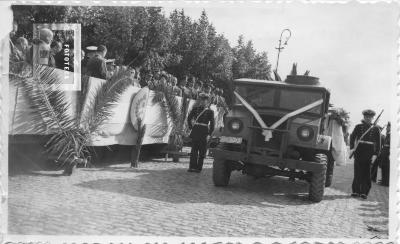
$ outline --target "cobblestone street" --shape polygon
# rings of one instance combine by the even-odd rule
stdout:
[[[178,163],[166,162],[162,159],[141,163],[138,169],[130,169],[128,163],[116,164],[102,168],[79,168],[71,177],[59,176],[60,171],[38,171],[11,175],[9,179],[9,234],[20,234],[133,235],[194,236],[244,236],[271,237],[380,238],[388,238],[388,188],[374,183],[368,200],[356,199],[349,197],[353,171],[353,165],[335,167],[334,180],[332,187],[326,189],[324,200],[319,203],[312,203],[307,200],[308,183],[302,181],[290,182],[285,178],[277,177],[258,179],[243,175],[237,171],[232,174],[230,185],[225,188],[214,187],[212,181],[212,159],[207,159],[204,170],[199,174],[186,172],[189,158],[184,158]]]

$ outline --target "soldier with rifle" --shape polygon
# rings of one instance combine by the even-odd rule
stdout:
[[[361,124],[356,125],[350,137],[350,159],[354,154],[354,177],[352,185],[352,197],[357,197],[359,196],[364,199],[367,199],[371,186],[371,166],[377,158],[380,148],[380,131],[376,124],[383,111],[379,115],[372,124],[372,120],[376,113],[372,110],[368,109],[363,111],[364,118]]]

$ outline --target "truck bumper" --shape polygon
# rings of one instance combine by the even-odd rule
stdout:
[[[301,170],[315,172],[319,172],[325,169],[326,163],[319,163],[308,161],[299,160],[286,158],[280,159],[276,157],[267,156],[254,154],[249,154],[247,157],[246,153],[240,152],[231,151],[223,150],[216,148],[210,149],[210,151],[215,158],[218,158],[226,160],[241,161],[245,163],[258,164],[256,165],[272,166],[283,167],[284,168]]]

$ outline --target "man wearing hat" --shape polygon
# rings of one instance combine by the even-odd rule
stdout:
[[[372,120],[376,113],[372,110],[368,109],[363,111],[364,118],[361,124],[357,124],[354,129],[354,130],[350,136],[350,148],[351,152],[354,152],[354,177],[352,185],[352,192],[351,196],[355,197],[359,196],[364,199],[367,199],[368,194],[371,187],[371,164],[373,164],[376,159],[380,149],[380,131],[378,127],[372,124]],[[355,147],[356,143],[358,145],[356,149]]]
[[[96,54],[91,58],[88,60],[86,69],[87,71],[87,75],[101,79],[106,79],[107,77],[107,67],[105,58],[107,51],[107,50],[106,46],[102,45],[101,45],[97,47],[97,49]]]
[[[203,162],[206,154],[207,148],[207,142],[209,138],[214,130],[215,121],[214,120],[214,112],[209,107],[210,104],[208,95],[201,93],[203,94],[199,94],[199,98],[191,111],[188,116],[188,126],[191,131],[190,133],[190,137],[192,140],[192,146],[190,159],[189,172],[201,172],[203,166]]]

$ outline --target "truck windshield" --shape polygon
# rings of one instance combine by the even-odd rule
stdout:
[[[236,90],[239,94],[241,96],[252,106],[255,107],[273,107],[275,94],[276,89],[270,88],[272,87],[266,87],[252,86],[240,85],[242,86],[237,86]],[[237,98],[235,103],[240,104],[240,102]]]
[[[246,100],[249,104],[255,108],[267,108],[282,109],[292,111],[296,110],[321,99],[323,99],[323,91],[310,90],[308,91],[290,88],[289,89],[277,87],[265,86],[260,86],[248,85],[244,84],[236,86],[236,92]],[[308,113],[320,114],[324,104],[322,104],[309,110]],[[240,104],[240,102],[237,98],[235,103]]]
[[[280,108],[288,109],[291,110],[295,110],[301,108],[321,99],[323,94],[320,92],[314,91],[310,91],[288,90],[283,90],[282,88],[280,98]],[[319,114],[321,111],[322,105],[319,105],[309,110],[308,112],[313,113]]]

